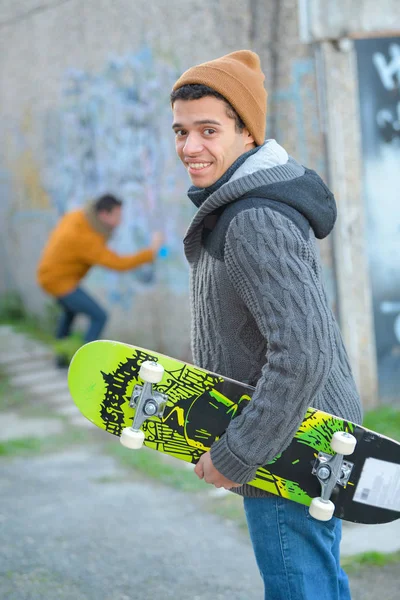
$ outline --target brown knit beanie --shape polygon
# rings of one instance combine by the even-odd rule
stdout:
[[[186,71],[177,81],[173,87],[173,91],[187,84],[204,84],[221,94],[234,108],[253,137],[257,145],[263,145],[265,138],[267,103],[267,93],[263,84],[265,77],[261,69],[259,56],[254,52],[247,50],[240,50],[211,61],[193,67]]]

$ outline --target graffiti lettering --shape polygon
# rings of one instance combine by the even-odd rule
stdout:
[[[382,83],[387,90],[393,90],[397,87],[400,87],[400,45],[394,44],[389,45],[389,53],[392,59],[387,61],[383,53],[377,52],[373,54],[372,60],[378,71]]]
[[[379,110],[376,117],[378,125],[382,132],[383,137],[386,142],[390,142],[396,136],[400,137],[400,102],[398,102],[395,111],[386,108]]]
[[[393,92],[397,97],[397,89],[400,90],[400,45],[396,44],[390,44],[388,50],[390,58],[386,59],[385,54],[381,52],[376,52],[372,54],[372,61],[378,73],[379,77],[384,89],[390,92],[390,106],[386,106],[377,111],[376,117],[376,121],[381,132],[383,138],[386,143],[390,142],[396,137],[400,137],[400,100],[393,106]]]

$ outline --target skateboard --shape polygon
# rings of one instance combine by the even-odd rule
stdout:
[[[68,373],[68,383],[72,398],[83,415],[97,426],[109,433],[120,437],[122,443],[130,449],[139,449],[142,445],[194,464],[225,431],[232,419],[239,415],[251,399],[255,388],[159,353],[119,342],[102,340],[85,344],[73,356]],[[362,523],[384,523],[400,518],[400,444],[384,436],[337,417],[310,407],[291,443],[285,451],[257,471],[255,479],[249,484],[278,496],[309,506],[310,514],[315,518],[327,521],[334,515],[344,520]]]

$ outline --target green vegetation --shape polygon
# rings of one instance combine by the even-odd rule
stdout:
[[[16,321],[8,320],[2,324],[8,324],[12,326],[14,331],[24,334],[27,336],[44,343],[50,345],[54,342],[54,335],[48,329],[43,327],[39,318],[32,315],[30,315]]]
[[[393,406],[383,406],[379,408],[366,413],[363,424],[367,428],[392,438],[400,442],[400,410]]]
[[[76,332],[67,338],[59,340],[53,340],[51,344],[56,354],[60,356],[64,357],[70,361],[75,353],[84,343],[83,339],[81,334]]]
[[[353,574],[364,568],[381,568],[388,565],[399,564],[400,562],[400,551],[392,553],[368,552],[352,556],[342,558],[342,566],[348,574]]]
[[[182,491],[189,492],[194,492],[205,491],[207,488],[207,484],[197,478],[192,470],[175,461],[170,463],[170,458],[144,447],[140,452],[134,452],[125,448],[116,441],[107,445],[108,452],[118,459],[118,460],[125,468],[132,469],[144,475]]]
[[[48,304],[44,312],[44,315],[40,317],[30,313],[26,310],[21,297],[17,292],[6,292],[0,296],[0,324],[5,325],[11,325],[15,331],[24,333],[41,341],[50,342],[53,340],[55,326],[59,313],[58,306],[52,303]]]
[[[38,438],[31,437],[33,438],[25,438],[13,440],[8,440],[5,442],[0,442],[0,456],[13,456],[25,453],[25,452],[34,453],[40,452],[41,446],[41,440]]]
[[[11,457],[29,454],[40,454],[61,451],[69,447],[85,444],[92,439],[90,433],[85,430],[68,425],[64,432],[60,434],[37,438],[33,436],[9,440],[0,442],[0,457]]]
[[[83,338],[80,332],[75,332],[67,338],[62,340],[56,340],[54,336],[56,325],[60,312],[59,307],[54,303],[49,303],[46,307],[43,315],[39,317],[26,311],[21,298],[16,292],[9,292],[0,296],[0,325],[11,325],[13,330],[32,338],[52,347],[56,354],[69,360],[83,343]]]
[[[25,316],[25,311],[22,300],[20,296],[17,292],[6,292],[0,296],[0,322],[9,321],[17,321],[23,319]]]

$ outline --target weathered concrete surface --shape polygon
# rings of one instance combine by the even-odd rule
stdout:
[[[63,425],[59,418],[23,418],[16,412],[2,412],[1,417],[0,438],[0,442],[26,438],[44,438],[50,435],[59,435],[63,430]]]
[[[0,549],[0,597],[9,600],[132,600],[139,598],[185,600],[262,600],[262,587],[247,536],[218,518],[203,512],[194,498],[126,472],[94,445],[51,455],[0,461],[0,531],[2,542]],[[384,600],[397,600],[399,580],[398,564],[380,569],[367,569],[350,576],[353,600],[374,600],[378,596]],[[366,539],[360,529],[356,535],[361,542]],[[387,536],[399,539],[398,529]],[[356,551],[364,551],[367,547],[360,543]],[[351,530],[345,527],[345,535],[351,535]]]
[[[392,553],[400,550],[400,519],[393,522],[375,525],[363,525],[343,522],[343,534],[341,548],[341,552],[342,556],[350,556],[369,552]]]
[[[382,0],[378,3],[374,0],[334,0],[300,0],[300,4],[307,15],[309,34],[313,40],[334,39],[344,37],[353,33],[362,34],[388,32],[388,36],[400,27],[400,3],[396,0]]]
[[[351,53],[338,52],[330,43],[323,43],[321,50],[325,66],[325,75],[327,114],[327,139],[330,161],[331,185],[337,199],[338,209],[338,219],[332,234],[335,244],[335,257],[339,303],[338,309],[341,330],[357,384],[365,410],[376,406],[378,401],[375,342],[372,317],[372,305],[368,267],[365,249],[365,219],[363,205],[365,201],[361,186],[361,171],[360,140],[358,122],[358,108],[357,85],[355,75],[355,56]]]
[[[188,496],[168,488],[129,477],[110,459],[89,448],[54,455],[0,462],[1,477],[0,488],[1,503],[0,516],[2,543],[0,549],[0,597],[9,600],[62,600],[124,600],[140,598],[182,600],[255,600],[262,597],[261,583],[249,543],[244,535],[226,526],[220,519],[201,512],[195,501]]]

